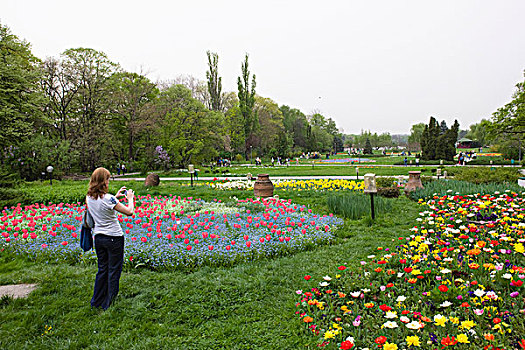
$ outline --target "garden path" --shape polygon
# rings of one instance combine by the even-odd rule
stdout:
[[[9,296],[15,299],[18,298],[24,298],[28,296],[32,291],[36,289],[37,285],[38,284],[17,284],[15,285],[8,285],[0,286],[0,298],[3,298],[5,296]]]

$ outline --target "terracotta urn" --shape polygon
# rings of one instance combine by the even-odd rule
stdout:
[[[268,197],[272,197],[274,188],[273,184],[269,178],[269,174],[258,174],[258,177],[254,185],[254,196],[264,198]]]
[[[405,187],[405,193],[411,192],[419,188],[424,188],[421,181],[421,171],[409,171],[409,179],[407,184]]]

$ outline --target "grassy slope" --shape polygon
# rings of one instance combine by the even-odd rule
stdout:
[[[0,349],[41,348],[58,348],[156,349],[161,348],[186,349],[226,348],[231,349],[269,349],[304,348],[309,341],[309,336],[300,331],[300,326],[295,314],[296,290],[311,287],[313,283],[304,281],[303,276],[310,273],[315,281],[325,274],[335,274],[335,268],[341,264],[357,264],[360,259],[372,253],[377,246],[393,245],[392,239],[400,235],[408,235],[418,211],[417,204],[402,198],[395,202],[394,214],[382,217],[371,227],[365,226],[365,221],[347,221],[344,228],[339,231],[340,238],[332,245],[286,257],[243,264],[230,268],[203,268],[192,273],[174,272],[132,271],[124,272],[121,281],[121,292],[115,304],[106,312],[90,309],[89,304],[96,270],[96,266],[37,265],[18,258],[14,260],[0,256],[0,284],[21,283],[38,283],[39,287],[28,299],[4,300],[0,307]],[[309,204],[321,213],[327,210],[323,193],[310,195],[281,192],[281,197],[293,196],[295,202]],[[205,198],[219,193],[200,190],[194,193]],[[43,335],[46,326],[52,327],[48,333]]]

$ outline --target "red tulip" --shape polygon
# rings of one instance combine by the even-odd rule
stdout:
[[[440,285],[438,288],[440,291],[444,293],[448,291],[448,287],[445,285]]]

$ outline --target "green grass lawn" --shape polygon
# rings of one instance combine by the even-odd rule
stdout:
[[[249,173],[254,176],[261,173],[269,174],[271,176],[356,176],[356,168],[358,168],[360,177],[366,173],[374,173],[378,175],[388,176],[407,175],[409,171],[422,171],[423,175],[431,175],[431,169],[436,169],[438,166],[431,166],[383,167],[365,164],[350,166],[322,165],[306,166],[298,166],[254,167],[242,167],[218,168],[220,172],[218,173],[199,171],[199,177],[239,176],[244,177]],[[188,177],[189,181],[189,174],[184,172],[158,172],[159,176],[164,177]],[[137,175],[131,175],[130,177],[137,177]]]
[[[360,260],[374,252],[377,246],[392,246],[396,237],[409,235],[418,213],[418,204],[403,197],[394,201],[391,214],[381,215],[372,226],[368,226],[369,219],[346,220],[344,227],[337,232],[338,237],[332,245],[318,247],[314,250],[274,259],[241,264],[230,268],[215,268],[205,267],[192,272],[158,272],[146,270],[125,271],[122,276],[120,294],[114,305],[106,312],[91,309],[89,305],[96,269],[95,265],[36,264],[19,257],[0,255],[0,284],[25,283],[38,283],[39,288],[26,299],[3,298],[0,302],[0,348],[9,349],[189,349],[308,349],[310,336],[300,330],[301,326],[295,314],[296,290],[312,286],[302,278],[309,273],[316,280],[325,275],[333,275],[340,264],[357,266]],[[226,199],[230,196],[247,197],[252,193],[239,191],[225,193],[201,188],[193,189],[167,186],[154,190],[161,194],[176,190],[176,195]],[[294,202],[307,204],[317,212],[327,214],[326,193],[280,192],[281,198],[292,198]]]

